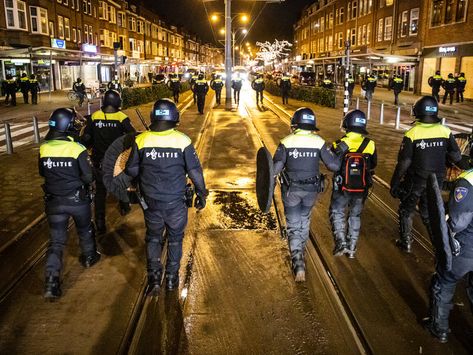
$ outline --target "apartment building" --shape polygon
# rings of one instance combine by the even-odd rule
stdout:
[[[199,66],[207,66],[210,55],[201,55],[201,41],[195,37],[189,45],[185,40],[190,37],[185,30],[164,22],[155,13],[133,1],[117,0],[0,0],[1,15],[0,20],[0,79],[4,79],[7,73],[16,76],[23,72],[37,74],[43,90],[69,89],[78,76],[90,85],[108,82],[113,76],[116,58],[119,65],[119,73],[121,77],[144,80],[149,72],[184,70],[187,58],[193,57]]]

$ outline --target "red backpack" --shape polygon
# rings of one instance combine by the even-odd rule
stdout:
[[[356,152],[350,152],[346,153],[343,159],[341,170],[341,191],[346,191],[352,193],[365,193],[371,186],[371,175],[368,160],[368,154],[363,154],[364,149],[368,146],[370,139],[365,137],[363,141]]]

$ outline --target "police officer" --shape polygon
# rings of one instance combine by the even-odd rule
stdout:
[[[117,75],[115,75],[113,80],[108,83],[107,88],[109,90],[114,90],[120,93],[122,92],[122,88],[121,84]]]
[[[29,78],[28,78],[26,73],[22,73],[21,77],[18,82],[18,85],[23,96],[24,102],[26,104],[30,103],[29,102],[29,98],[30,84]]]
[[[394,105],[398,105],[399,103],[398,98],[403,88],[403,80],[399,74],[395,76],[391,82],[391,89],[393,89],[394,95]]]
[[[281,91],[281,95],[283,103],[284,104],[288,104],[288,101],[289,93],[291,89],[291,77],[288,75],[290,74],[286,74],[282,76],[279,81],[279,86]]]
[[[162,99],[155,102],[151,116],[150,130],[137,136],[126,169],[127,174],[134,177],[139,177],[141,191],[148,205],[144,213],[146,228],[147,263],[149,294],[156,295],[158,291],[162,274],[161,253],[164,228],[167,232],[168,244],[168,257],[166,267],[166,288],[170,290],[175,289],[179,283],[179,270],[182,253],[182,243],[187,220],[187,206],[185,202],[186,184],[186,173],[193,182],[197,196],[193,205],[198,209],[205,208],[207,194],[202,169],[197,154],[191,141],[187,136],[175,129],[179,122],[179,112],[175,104],[170,99]]]
[[[253,81],[251,85],[253,90],[255,90],[256,94],[256,102],[257,106],[260,102],[262,106],[264,97],[263,92],[265,88],[265,85],[262,74],[258,74],[256,78]]]
[[[231,86],[233,90],[234,98],[235,103],[238,105],[240,100],[240,93],[243,83],[242,79],[239,72],[237,72],[235,77],[236,78],[232,79],[232,86]]]
[[[315,131],[318,131],[315,114],[311,109],[303,107],[296,111],[291,119],[292,133],[281,140],[273,158],[275,176],[281,173],[281,189],[286,219],[289,247],[292,260],[292,268],[296,282],[305,281],[305,271],[304,252],[309,233],[311,211],[315,203],[318,193],[322,191],[323,184],[319,169],[320,158],[328,168],[333,171],[338,170],[340,162],[338,157],[325,142]]]
[[[448,96],[450,96],[450,105],[454,104],[453,103],[453,98],[455,91],[456,85],[456,81],[452,73],[448,73],[448,77],[444,82],[443,80],[442,87],[443,87],[445,91],[442,103],[445,104]]]
[[[86,148],[73,140],[70,134],[75,134],[74,129],[75,112],[71,109],[59,108],[52,113],[49,120],[49,131],[45,138],[45,142],[40,146],[39,163],[39,174],[44,177],[45,209],[50,230],[50,242],[48,247],[45,274],[45,286],[44,297],[52,300],[61,296],[60,275],[63,267],[62,262],[63,252],[67,242],[67,233],[70,216],[74,220],[77,230],[81,252],[79,260],[84,267],[90,267],[100,260],[100,253],[97,252],[93,226],[91,219],[91,202],[87,186],[93,182],[93,174],[92,169]]]
[[[449,218],[447,222],[451,235],[460,245],[460,253],[452,258],[452,266],[451,270],[446,270],[443,264],[437,263],[436,272],[433,276],[431,283],[429,317],[424,319],[424,326],[442,343],[446,343],[448,339],[449,327],[449,316],[450,312],[453,307],[453,299],[457,283],[466,275],[467,277],[467,295],[473,308],[473,169],[470,168],[459,176],[450,194],[448,205],[448,212]],[[470,162],[472,157],[472,151],[470,151]]]
[[[194,72],[191,77],[190,82],[191,89],[193,88],[195,83],[198,79],[199,78],[199,74],[196,72]],[[196,104],[197,102],[197,95],[195,91],[193,90],[192,89],[193,93],[193,103]]]
[[[340,170],[334,174],[334,182],[331,199],[330,210],[330,218],[335,241],[334,255],[339,256],[347,253],[349,258],[354,258],[356,252],[356,248],[361,226],[361,215],[365,200],[368,194],[368,190],[372,184],[371,178],[377,163],[377,154],[374,142],[365,136],[369,133],[366,131],[367,121],[364,111],[356,110],[352,110],[345,115],[342,125],[346,132],[342,138],[334,143],[335,150],[338,151],[338,144],[344,142],[348,147],[347,153],[361,153],[364,159],[365,169],[366,186],[358,191],[354,191],[349,188],[349,182],[345,181],[347,173],[343,171],[345,164],[343,157]],[[346,227],[347,221],[347,209],[348,211],[348,233]]]
[[[86,90],[85,86],[82,82],[81,78],[77,78],[76,82],[74,82],[73,87],[73,91],[78,95],[79,99],[79,106],[81,107],[86,96]]]
[[[221,103],[221,94],[224,83],[220,75],[216,75],[214,79],[212,81],[211,79],[210,87],[215,91],[216,97],[216,101],[217,105],[220,105]]]
[[[181,88],[181,83],[179,78],[177,74],[171,74],[170,77],[170,79],[167,84],[169,88],[172,92],[175,104],[179,102],[179,96]]]
[[[351,100],[353,96],[353,93],[355,85],[355,81],[351,75],[350,75],[348,79],[348,87],[349,99]]]
[[[105,221],[106,209],[106,199],[107,191],[103,184],[102,161],[106,151],[111,144],[119,137],[128,133],[134,133],[135,130],[126,114],[120,111],[122,101],[119,93],[114,90],[109,90],[104,94],[103,101],[103,105],[100,110],[94,112],[88,120],[82,138],[82,142],[88,147],[92,147],[92,152],[91,156],[96,175],[95,214],[95,222],[98,233],[102,234],[106,232],[106,225]],[[120,201],[120,214],[125,215],[129,212],[130,208],[128,204]]]
[[[395,244],[402,250],[411,253],[412,238],[411,234],[413,213],[419,201],[419,211],[430,236],[431,234],[426,195],[425,191],[427,179],[430,173],[435,173],[440,186],[442,186],[446,171],[446,162],[447,158],[451,163],[459,163],[461,159],[461,154],[457,144],[449,128],[441,124],[438,115],[438,104],[435,98],[431,96],[425,96],[416,101],[413,107],[413,114],[417,121],[414,127],[405,133],[398,156],[398,162],[391,180],[391,195],[396,198],[400,198],[399,213],[399,225],[400,237]]]
[[[322,85],[322,88],[326,89],[331,90],[334,88],[332,81],[327,77],[323,80],[321,87]]]
[[[376,77],[372,74],[370,74],[363,83],[362,87],[365,92],[365,99],[371,102],[373,94],[375,90],[377,83]]]
[[[197,101],[198,111],[200,114],[204,114],[205,98],[207,93],[209,89],[209,86],[207,82],[204,77],[204,73],[200,73],[198,77],[193,86],[192,89],[194,93],[197,97]]]
[[[463,94],[465,90],[465,88],[467,81],[465,77],[465,74],[462,72],[456,79],[456,101],[457,103],[460,102],[460,98],[462,103],[464,100]]]
[[[38,104],[38,94],[40,91],[40,87],[35,75],[36,74],[31,74],[30,76],[30,80],[31,100],[34,105]]]
[[[12,105],[10,106],[16,106],[16,93],[18,89],[17,83],[16,82],[9,73],[6,76],[6,83],[5,87],[6,97],[5,103]]]
[[[440,99],[439,95],[440,89],[443,85],[444,80],[441,75],[440,71],[436,71],[434,76],[429,77],[428,82],[429,85],[432,89],[432,96],[440,103]]]
[[[166,78],[164,74],[162,73],[158,73],[160,74],[157,74],[155,78],[155,82],[154,83],[159,85],[160,84],[165,84],[166,80]]]

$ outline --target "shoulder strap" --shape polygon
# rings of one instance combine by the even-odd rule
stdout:
[[[357,150],[356,152],[358,153],[362,153],[364,150],[368,145],[370,141],[370,139],[366,137],[365,137],[361,144]]]

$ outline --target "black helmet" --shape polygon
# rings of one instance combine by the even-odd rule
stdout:
[[[27,75],[26,73],[22,73],[21,77],[23,78],[28,76]]]
[[[160,131],[164,130],[169,129],[176,126],[179,122],[180,118],[180,114],[174,102],[167,98],[156,101],[150,114],[151,122],[150,128],[153,130]]]
[[[204,74],[202,73],[201,72],[198,76],[198,80],[203,80],[204,78]]]
[[[82,81],[81,78],[77,78],[77,80],[75,80],[79,83]]]
[[[35,74],[31,74],[30,77],[31,79],[35,79],[36,78]]]
[[[436,123],[440,122],[438,115],[438,103],[436,99],[432,96],[424,96],[416,101],[412,109],[412,113],[420,122],[427,123]]]
[[[463,73],[462,71],[460,74],[461,77],[464,77],[465,75],[464,71]]]
[[[451,73],[449,73],[448,76],[448,78],[453,78],[453,74]]]
[[[316,126],[316,118],[315,114],[312,109],[305,107],[297,109],[291,119],[291,126],[299,129],[316,131],[320,130]]]
[[[435,73],[435,75],[440,75],[441,73],[438,69]]]
[[[118,91],[110,89],[105,92],[103,99],[103,107],[111,106],[112,107],[116,110],[120,110],[122,102],[122,100],[120,95]]]
[[[49,127],[49,131],[46,136],[44,140],[49,140],[62,137],[66,137],[68,134],[75,134],[74,122],[76,115],[75,111],[73,109],[65,108],[59,108],[52,112],[48,121]]]
[[[355,109],[348,112],[345,116],[343,120],[342,126],[347,132],[351,131],[356,132],[362,134],[369,134],[366,130],[367,123],[367,119],[365,114],[363,111]]]

